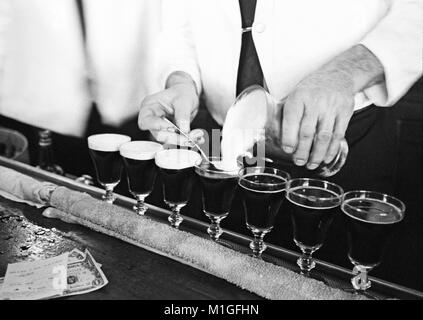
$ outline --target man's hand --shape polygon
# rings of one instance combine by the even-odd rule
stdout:
[[[149,130],[158,142],[177,145],[187,145],[187,139],[182,135],[178,134],[175,130],[164,118],[169,118],[184,132],[190,135],[190,138],[195,141],[199,141],[204,133],[200,130],[195,130],[190,133],[190,125],[191,121],[195,116],[198,110],[199,100],[195,84],[189,75],[181,72],[175,72],[169,76],[165,90],[146,97],[141,104],[138,120],[138,124],[141,130]]]
[[[293,92],[288,96],[283,110],[282,139],[282,146],[285,152],[292,153],[294,162],[299,166],[307,165],[307,169],[314,170],[323,162],[330,163],[337,154],[354,110],[354,98],[355,94],[372,85],[383,80],[383,67],[377,58],[364,46],[358,45],[340,55],[324,66],[301,81]]]
[[[337,154],[341,140],[343,139],[350,119],[353,113],[354,103],[354,96],[351,85],[346,77],[338,74],[327,74],[323,72],[316,72],[302,81],[294,91],[289,96],[285,104],[282,131],[282,141],[285,152],[294,153],[293,157],[295,165],[302,166],[306,164],[308,169],[313,170],[317,168],[322,161],[329,164]]]

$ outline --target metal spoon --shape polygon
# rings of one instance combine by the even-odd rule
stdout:
[[[163,118],[163,120],[164,120],[177,130],[177,131],[185,137],[187,138],[187,139],[193,146],[197,148],[203,158],[207,161],[211,168],[215,168],[214,164],[209,160],[207,156],[197,143],[192,140],[189,136],[189,135],[184,132],[175,124],[168,119],[167,118]]]

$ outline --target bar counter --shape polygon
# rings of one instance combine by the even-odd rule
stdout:
[[[69,297],[65,299],[212,299],[224,300],[229,299],[241,300],[262,299],[264,298],[198,269],[145,249],[136,246],[76,224],[68,224],[59,220],[46,218],[41,215],[43,209],[38,209],[0,197],[0,277],[5,274],[8,263],[51,257],[76,248],[83,250],[88,249],[100,264],[109,282],[107,286],[97,291],[84,295]],[[13,161],[0,157],[0,165],[12,169],[41,181],[46,181],[78,191],[87,193],[96,198],[101,198],[102,190]],[[331,287],[346,289],[350,287],[351,271],[344,268],[318,260],[313,277],[324,282]],[[371,277],[373,285],[369,295],[374,298],[423,299],[423,293],[416,290]],[[298,253],[270,244],[264,255],[264,260],[297,272],[296,260]],[[249,254],[248,244],[252,240],[247,236],[232,231],[224,230],[223,241],[237,251]],[[207,239],[207,224],[194,218],[186,217],[180,229]],[[147,214],[166,224],[169,211],[151,205]],[[119,195],[114,205],[130,209],[136,201]]]

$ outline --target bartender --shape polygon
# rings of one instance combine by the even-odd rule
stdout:
[[[84,0],[34,0],[28,1],[0,0],[0,126],[12,128],[25,134],[29,141],[30,156],[33,164],[37,163],[38,130],[47,129],[52,131],[55,162],[64,168],[64,172],[78,175],[90,172],[91,165],[86,144],[86,136],[94,133],[111,132],[127,134],[135,138],[145,137],[138,129],[137,122],[139,103],[148,93],[160,90],[155,84],[151,61],[151,50],[159,32],[160,0],[104,0],[100,1]]]
[[[422,18],[423,2],[419,0],[411,1],[322,0],[282,1],[271,0],[203,1],[165,0],[163,4],[163,31],[157,53],[163,90],[143,100],[139,115],[139,127],[144,130],[150,130],[157,140],[164,142],[184,141],[175,133],[169,132],[167,123],[161,117],[169,115],[184,131],[189,132],[191,122],[198,113],[201,94],[210,116],[206,122],[218,127],[223,125],[227,111],[237,95],[248,86],[254,84],[262,85],[278,100],[286,99],[283,116],[282,148],[293,155],[294,164],[313,170],[323,162],[328,163],[334,158],[350,124],[347,139],[351,148],[367,134],[376,129],[381,107],[393,106],[422,75]]]

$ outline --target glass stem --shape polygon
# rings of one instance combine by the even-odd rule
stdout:
[[[168,217],[168,221],[169,221],[172,227],[178,229],[179,227],[179,226],[183,220],[182,216],[180,214],[181,206],[176,205],[171,207],[172,212],[170,216]]]
[[[265,235],[266,235],[266,232],[261,231],[257,230],[253,230],[254,239],[250,244],[250,248],[252,249],[253,253],[253,257],[261,259],[261,257],[262,253],[266,250],[267,246],[265,244],[263,240]]]
[[[301,274],[308,275],[309,275],[310,271],[315,267],[315,262],[312,256],[312,255],[315,250],[307,247],[300,246],[302,253],[302,255],[298,258],[297,263],[301,270]]]
[[[133,210],[139,215],[144,215],[148,208],[145,204],[144,202],[146,197],[148,197],[145,195],[134,195],[137,201],[136,205],[134,205]]]
[[[219,238],[223,232],[220,226],[220,222],[226,217],[224,216],[217,217],[212,215],[206,214],[209,218],[211,221],[211,223],[207,231],[213,241],[218,241]]]
[[[114,187],[114,185],[110,184],[105,184],[104,187],[106,191],[107,192],[103,195],[102,199],[106,202],[110,204],[113,204],[115,200],[115,197],[113,193]]]
[[[357,275],[351,279],[351,282],[354,289],[359,292],[363,292],[371,287],[371,282],[368,278],[368,272],[373,268],[359,265],[356,265],[353,270],[353,274]]]

